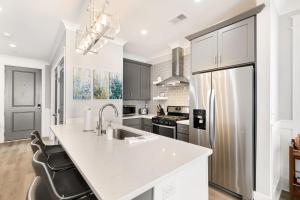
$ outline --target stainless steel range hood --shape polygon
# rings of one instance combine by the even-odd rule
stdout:
[[[161,82],[156,84],[158,86],[184,86],[189,84],[189,82],[188,80],[183,74],[184,61],[183,48],[179,47],[178,47],[172,50],[172,76],[166,79]]]

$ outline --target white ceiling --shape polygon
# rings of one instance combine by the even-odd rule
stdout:
[[[181,43],[185,41],[184,37],[190,34],[200,30],[227,17],[232,16],[251,7],[255,6],[255,0],[202,0],[197,3],[192,0],[110,0],[111,11],[119,15],[121,24],[121,33],[117,36],[128,41],[125,47],[125,53],[147,59],[148,60],[169,51],[169,45],[177,41]],[[33,58],[48,61],[55,46],[55,41],[60,25],[62,19],[74,22],[78,22],[81,13],[88,0],[9,0],[7,1],[0,1],[0,7],[4,8],[0,14],[0,54],[5,54]],[[169,23],[170,20],[180,14],[185,14],[188,18],[186,20],[176,25]],[[9,39],[2,36],[2,32],[8,32],[13,35]],[[140,29],[148,29],[148,34],[144,36],[140,34]],[[16,48],[9,47],[10,42],[16,44]]]
[[[4,1],[0,1],[0,7],[2,7],[2,12],[0,12],[0,54],[6,54],[8,55],[25,57],[47,61],[49,60],[54,44],[57,33],[62,19],[66,19],[72,21],[76,21],[81,10],[83,1],[81,0],[8,0]],[[12,38],[6,38],[2,36],[3,32],[8,32],[12,34]],[[10,42],[16,44],[16,48],[9,47]]]
[[[184,37],[209,26],[227,17],[235,15],[251,7],[255,6],[255,1],[251,0],[202,0],[196,4],[193,0],[111,0],[111,6],[120,17],[121,23],[121,31],[119,36],[128,41],[125,47],[125,53],[135,55],[144,58],[148,60],[164,54],[168,51],[170,52],[169,45],[175,42],[184,43]],[[170,20],[179,15],[179,14],[183,14],[187,16],[187,19],[176,25],[169,23]],[[145,36],[140,34],[140,29],[147,29],[149,33]]]

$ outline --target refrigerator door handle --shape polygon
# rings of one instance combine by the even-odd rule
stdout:
[[[211,94],[209,110],[210,111],[210,115],[209,130],[210,134],[209,135],[209,139],[211,147],[214,148],[215,142],[215,92],[216,91],[212,90]]]

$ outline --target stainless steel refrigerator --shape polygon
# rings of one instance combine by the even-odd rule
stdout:
[[[241,196],[245,199],[252,199],[252,195],[254,179],[254,138],[254,73],[253,66],[243,66],[245,67],[234,68],[216,71],[195,74],[191,76],[190,90],[190,104],[191,108],[190,117],[190,142],[199,145],[213,149],[213,153],[209,160],[209,180],[211,184],[219,188],[236,195]]]

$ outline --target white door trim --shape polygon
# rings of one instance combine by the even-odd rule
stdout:
[[[300,86],[299,88],[300,82],[299,76],[300,72],[300,22],[300,15],[298,14],[299,15],[292,16],[292,21],[293,25],[292,30],[293,28],[293,41],[292,39],[293,47],[293,97],[293,111],[292,109],[293,115],[293,121],[296,122],[300,122]],[[300,123],[295,123],[294,126],[294,133],[299,132],[300,132]]]

